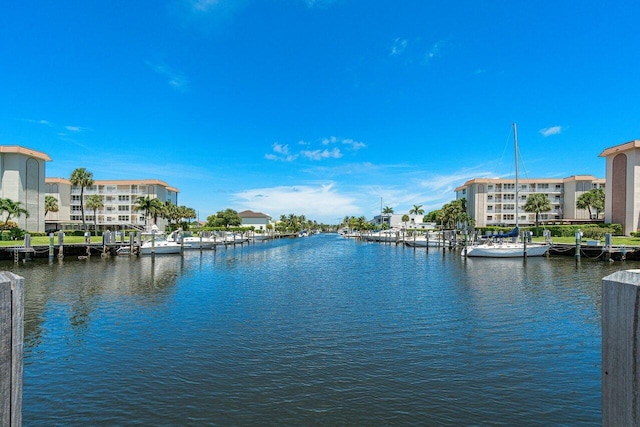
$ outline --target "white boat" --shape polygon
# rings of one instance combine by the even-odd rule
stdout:
[[[438,233],[428,233],[428,234],[409,237],[405,238],[404,242],[406,246],[415,247],[442,247],[444,243],[444,245],[448,245],[450,243],[447,241],[443,242],[442,234]]]
[[[217,244],[221,243],[220,240],[216,240],[215,238],[206,236],[180,236],[180,234],[175,231],[168,236],[167,241],[173,241],[179,244],[183,241],[185,249],[211,249]]]
[[[144,255],[157,254],[176,254],[180,253],[184,249],[188,249],[189,245],[184,244],[184,245],[177,242],[169,241],[165,239],[160,239],[156,238],[154,241],[150,240],[143,243],[140,248],[140,254]]]
[[[363,240],[375,242],[398,242],[398,234],[397,230],[391,229],[389,230],[383,230],[375,232],[364,233],[361,237]]]
[[[169,238],[161,232],[157,232],[156,229],[152,230],[151,237],[145,240],[140,247],[140,255],[161,254],[176,254],[181,253],[183,249],[188,249],[190,246],[184,243],[180,243],[176,241],[174,232]]]
[[[241,233],[230,232],[226,232],[220,243],[225,244],[235,244],[240,243],[247,242],[249,239]]]
[[[493,237],[485,243],[470,246],[463,249],[462,254],[471,257],[515,258],[520,257],[527,257],[544,256],[550,248],[550,244],[545,244],[518,242],[519,231],[518,224],[519,185],[518,178],[518,144],[516,123],[513,124],[514,138],[515,166],[515,197],[516,211],[515,218],[516,222],[515,227],[512,231],[504,235],[500,235]],[[511,242],[493,241],[496,239],[505,239],[505,238],[514,240]]]
[[[467,256],[472,257],[512,258],[523,257],[529,257],[544,256],[549,249],[550,245],[544,244],[529,243],[526,246],[520,242],[511,243],[507,242],[503,242],[493,243],[489,242],[489,243],[472,246],[466,248]]]

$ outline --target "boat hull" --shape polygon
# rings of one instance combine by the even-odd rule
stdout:
[[[471,257],[504,258],[533,257],[544,256],[548,251],[550,247],[549,245],[539,245],[531,244],[526,246],[526,255],[524,245],[519,243],[514,243],[510,244],[495,244],[491,245],[485,244],[474,246],[466,247],[466,256]]]
[[[176,243],[172,244],[156,243],[154,248],[152,245],[142,245],[140,249],[140,254],[144,255],[157,254],[180,254],[184,246],[185,250],[190,246],[186,245],[181,245]]]

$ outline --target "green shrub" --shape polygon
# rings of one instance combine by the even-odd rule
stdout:
[[[26,232],[18,227],[14,227],[9,230],[9,235],[11,240],[19,240],[23,238]]]

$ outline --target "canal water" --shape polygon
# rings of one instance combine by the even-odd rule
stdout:
[[[25,277],[26,291],[23,421],[25,426],[148,425],[506,425],[601,425],[601,333],[600,322],[601,278],[634,265],[562,258],[517,260],[501,259],[465,259],[457,252],[360,242],[328,234],[211,251],[151,257],[77,260],[2,264],[2,268]]]

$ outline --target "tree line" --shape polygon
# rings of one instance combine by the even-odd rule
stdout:
[[[446,229],[454,229],[468,226],[475,227],[475,222],[467,211],[467,202],[465,198],[460,198],[443,205],[441,209],[434,210],[424,215],[423,222],[434,222]],[[605,208],[605,191],[601,188],[594,188],[577,197],[576,204],[577,209],[586,209],[589,213],[589,218],[597,217]],[[523,208],[525,212],[535,213],[535,227],[539,227],[540,215],[553,209],[551,202],[546,194],[540,193],[535,193],[528,196]],[[345,226],[355,230],[368,230],[377,227],[363,217],[346,216],[342,221],[341,226]],[[414,205],[408,214],[422,215],[424,211],[421,205]],[[393,207],[385,206],[381,212],[383,217],[392,215],[394,211]],[[409,215],[404,214],[401,220],[406,226],[410,219]],[[383,222],[382,227],[388,229],[388,224]]]

